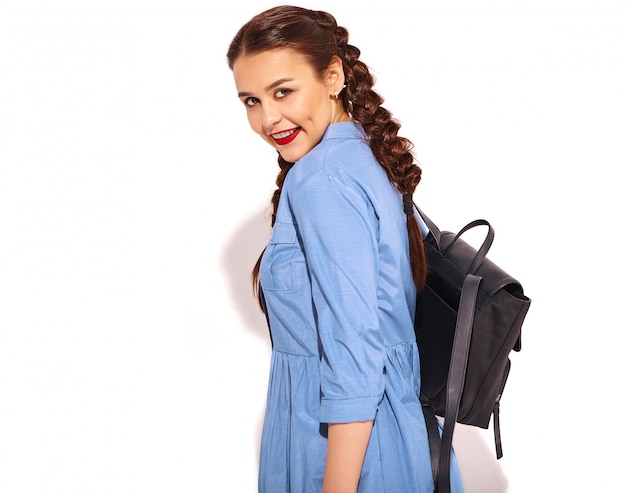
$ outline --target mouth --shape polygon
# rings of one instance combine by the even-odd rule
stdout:
[[[288,130],[274,133],[270,135],[276,144],[280,146],[286,145],[292,142],[296,138],[300,131],[302,127],[299,127]]]

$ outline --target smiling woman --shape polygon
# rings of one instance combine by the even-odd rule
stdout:
[[[400,125],[382,105],[382,98],[372,88],[374,81],[357,48],[348,43],[348,33],[329,13],[282,5],[259,14],[241,28],[232,41],[227,56],[251,128],[277,150],[280,170],[273,199],[272,235],[253,272],[253,280],[271,328],[273,347],[267,403],[262,435],[259,480],[259,493],[432,492],[434,487],[425,424],[419,399],[420,385],[419,359],[413,326],[416,292],[423,287],[426,271],[422,237],[428,232],[412,205],[412,196],[422,174],[415,162],[410,141],[398,135]],[[452,492],[464,491],[457,465],[452,461]]]
[[[332,123],[351,120],[338,97],[344,82],[344,77],[341,60],[335,56],[321,75],[315,72],[305,56],[290,48],[269,50],[238,57],[233,64],[233,72],[239,97],[247,108],[248,119],[253,130],[277,149],[286,161],[296,162],[311,150],[321,139],[327,127]]]

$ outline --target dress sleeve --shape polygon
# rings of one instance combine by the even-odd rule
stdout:
[[[378,405],[382,398],[384,386],[384,347],[379,327],[377,290],[379,269],[378,240],[378,223],[373,208],[364,192],[332,176],[316,174],[299,183],[288,196],[304,249],[308,271],[311,280],[313,302],[316,314],[321,363],[321,422],[329,423],[350,422],[374,419]]]

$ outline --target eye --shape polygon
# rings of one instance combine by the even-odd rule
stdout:
[[[275,96],[278,98],[283,98],[288,95],[293,91],[289,89],[280,89],[276,91]]]
[[[252,107],[257,104],[259,103],[259,99],[253,97],[249,97],[244,100],[244,105],[247,107]]]

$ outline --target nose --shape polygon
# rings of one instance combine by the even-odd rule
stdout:
[[[274,128],[280,121],[283,118],[275,105],[271,103],[267,103],[263,105],[263,125],[264,129],[267,133],[271,132]]]

